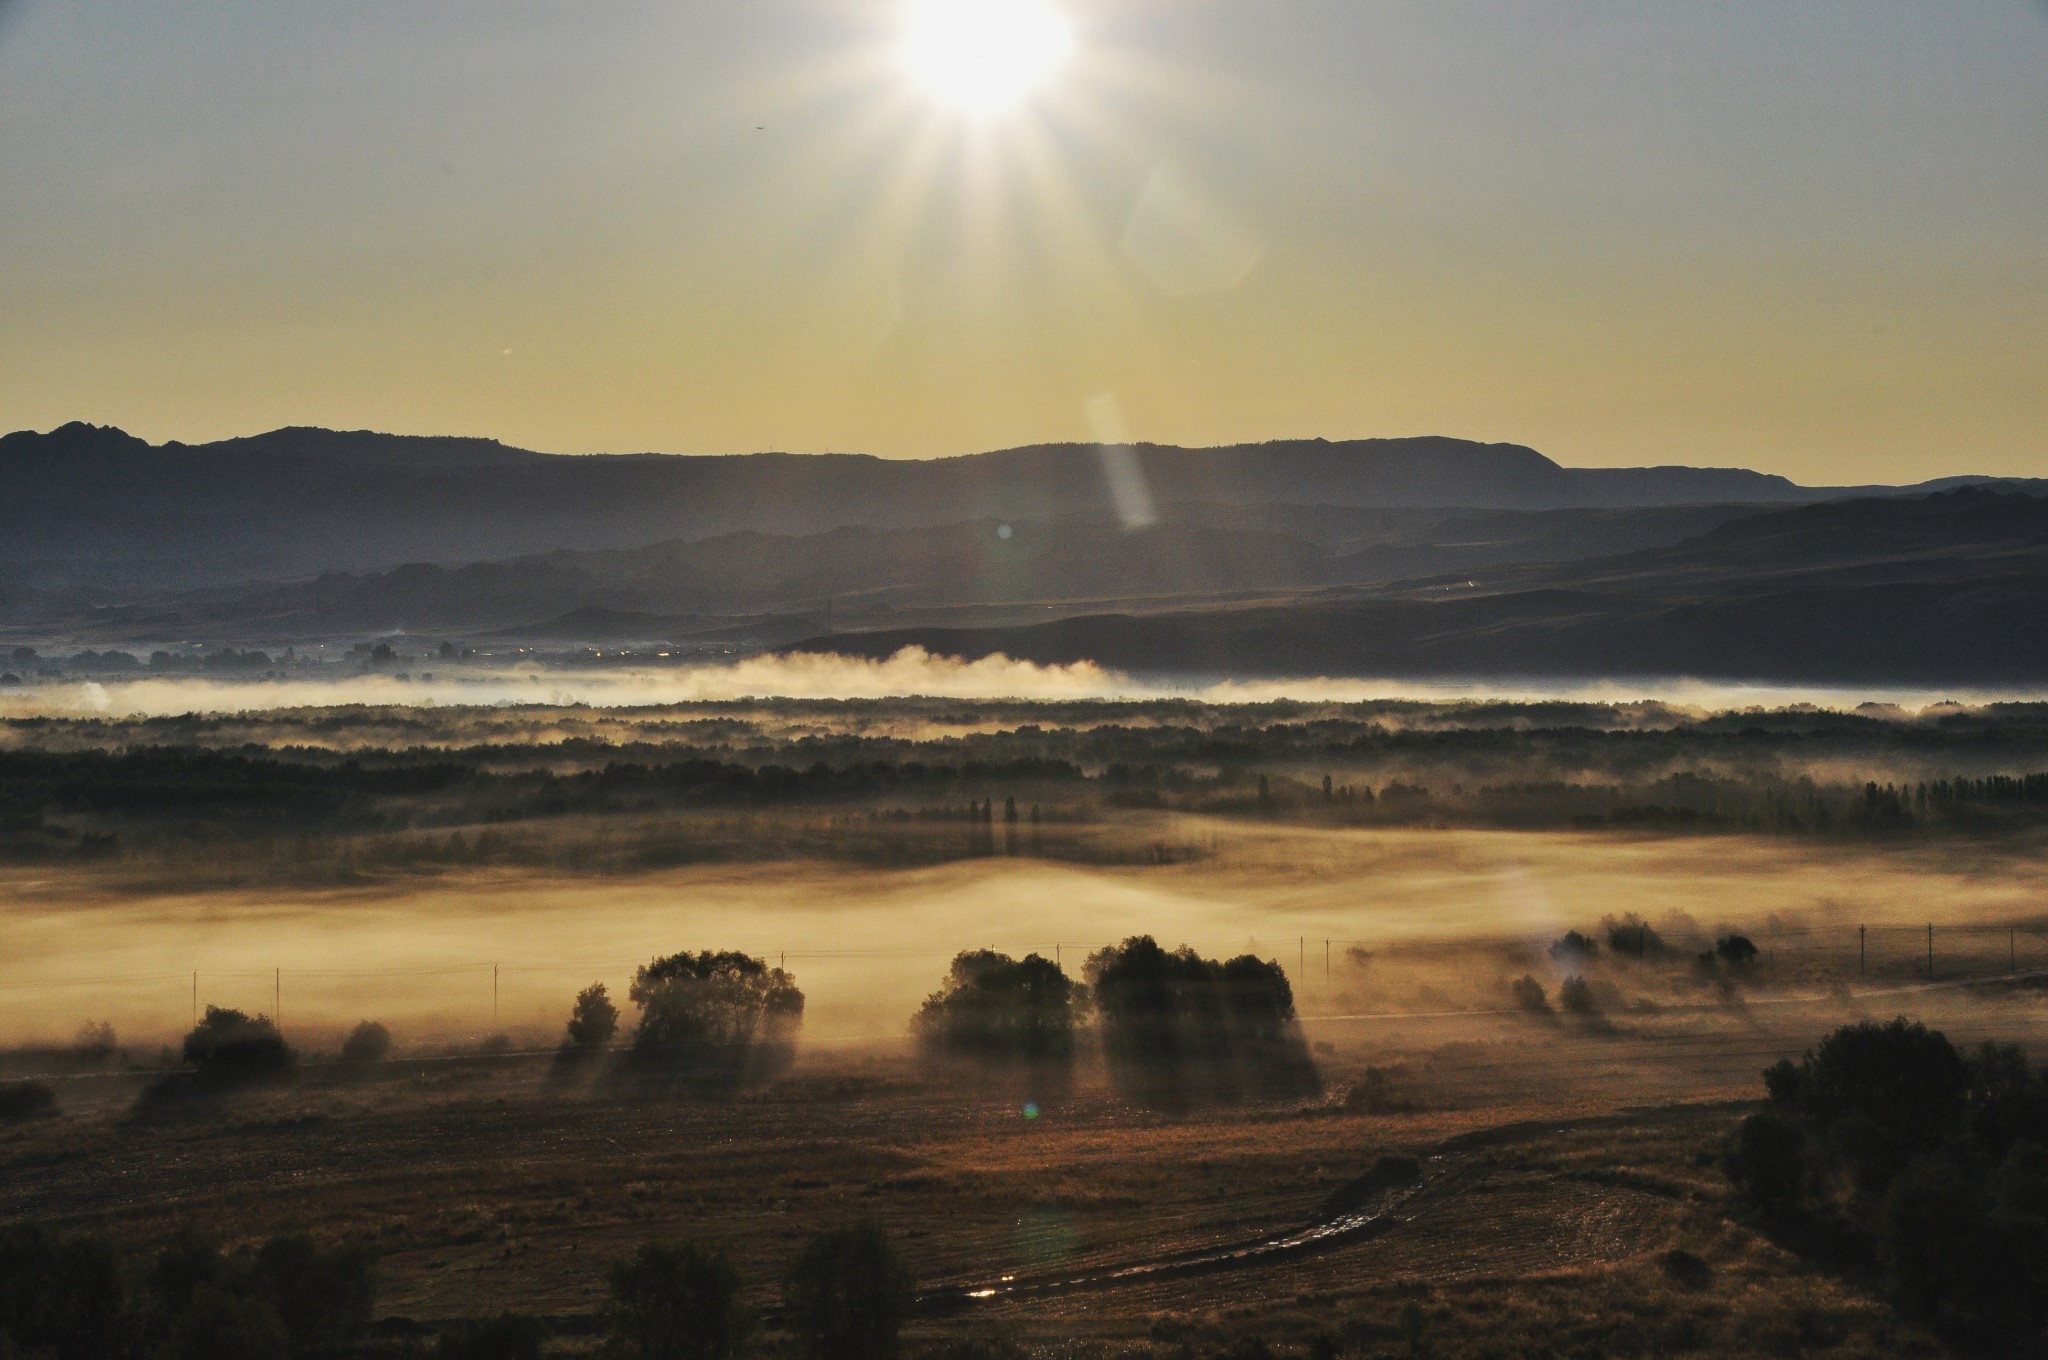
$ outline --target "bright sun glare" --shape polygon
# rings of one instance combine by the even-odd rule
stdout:
[[[1070,54],[1073,46],[1073,27],[1050,0],[910,0],[903,58],[913,75],[934,97],[962,111],[982,115],[1015,104],[1046,81]]]

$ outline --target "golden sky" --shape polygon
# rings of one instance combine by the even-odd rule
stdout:
[[[291,424],[483,435],[551,451],[853,451],[928,457],[1052,439],[1131,438],[1183,443],[1435,433],[1527,443],[1568,464],[1745,464],[1812,482],[1900,481],[1967,471],[2048,475],[2048,11],[2040,0],[1410,0],[206,0],[0,1],[0,426],[45,428],[77,418],[192,442]],[[1006,67],[923,11],[948,4],[1001,9]],[[1033,5],[1061,24],[1059,42],[1029,52]]]

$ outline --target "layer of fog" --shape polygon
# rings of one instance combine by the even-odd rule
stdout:
[[[1810,706],[1845,710],[1872,703],[1913,711],[1947,701],[1977,703],[2041,698],[2041,691],[1755,684],[1676,678],[1454,682],[1325,677],[1294,680],[1176,679],[1134,677],[1087,662],[1046,666],[998,655],[968,662],[908,648],[883,661],[828,655],[755,656],[734,662],[659,669],[573,670],[532,668],[485,670],[458,666],[434,673],[434,678],[365,674],[343,679],[224,679],[169,677],[44,682],[0,691],[0,718],[85,715],[153,717],[351,704],[391,706],[546,704],[613,708],[751,698],[871,699],[921,696],[970,700],[1193,699],[1217,703],[1256,703],[1287,699],[1315,702],[1353,702],[1380,699],[1626,702],[1653,701],[1703,711]]]
[[[526,1042],[552,1042],[579,987],[604,980],[620,998],[635,966],[660,953],[733,947],[786,963],[810,998],[804,1035],[812,1043],[899,1037],[956,952],[980,947],[1057,957],[1074,974],[1087,951],[1140,932],[1217,957],[1247,952],[1279,961],[1293,977],[1303,1012],[1501,1005],[1517,948],[1548,979],[1542,948],[1567,928],[1594,930],[1604,916],[1638,912],[1681,941],[1741,929],[1768,947],[1822,949],[1853,959],[1858,924],[1897,926],[1881,947],[1914,956],[1922,923],[2027,921],[2038,911],[2048,873],[2035,861],[1987,863],[1954,852],[1892,853],[1747,839],[1667,840],[1456,831],[1382,833],[1367,837],[1278,826],[1240,840],[1214,862],[1168,868],[1101,871],[1006,860],[891,872],[781,865],[580,881],[485,873],[427,884],[341,891],[115,893],[21,869],[0,882],[0,1041],[61,1042],[87,1020],[111,1020],[128,1042],[164,1042],[187,1026],[195,1003],[275,1010],[297,1042],[331,1046],[345,1026],[368,1017],[388,1023],[403,1043],[504,1032]],[[1495,942],[1497,956],[1426,983],[1385,955],[1370,998],[1344,970],[1351,949],[1374,953]]]

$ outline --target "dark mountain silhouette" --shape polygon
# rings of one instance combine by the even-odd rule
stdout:
[[[486,632],[544,640],[674,639],[714,625],[714,615],[816,609],[829,598],[850,617],[924,608],[1125,602],[1155,609],[1168,602],[1364,582],[1665,544],[1746,512],[1740,507],[1683,507],[1648,510],[1412,512],[1310,507],[1169,506],[1161,523],[1133,532],[1099,513],[1050,520],[982,521],[915,529],[839,528],[802,538],[749,532],[603,552],[562,551],[504,562],[448,567],[417,563],[381,573],[343,574],[237,592],[207,591],[118,615],[121,629],[300,637],[392,630]]]
[[[2021,684],[2048,681],[2048,499],[1975,487],[1910,499],[1865,499],[1738,518],[1671,547],[1581,562],[1515,568],[1475,582],[1413,582],[1345,598],[1129,615],[1089,615],[1022,628],[889,630],[811,640],[798,649],[882,657],[910,644],[965,658],[996,652],[1047,663],[1087,659],[1139,673],[1214,676],[1376,675],[1395,679],[1667,676],[1842,683]]]
[[[1099,449],[1054,444],[924,462],[851,455],[551,456],[483,440],[417,438],[296,428],[206,445],[151,445],[113,429],[75,423],[44,434],[22,431],[0,439],[0,567],[16,587],[174,588],[390,567],[404,562],[488,562],[557,549],[606,549],[743,532],[798,536],[851,527],[887,529],[1109,513],[1114,509]],[[1797,503],[1841,494],[1739,469],[1567,469],[1527,447],[1432,437],[1339,442],[1287,441],[1206,449],[1134,445],[1128,459],[1158,506],[1283,504],[1390,509],[1459,507],[1527,510],[1721,503]]]

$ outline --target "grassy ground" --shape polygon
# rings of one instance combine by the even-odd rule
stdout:
[[[1319,1100],[1169,1117],[1128,1106],[1090,1069],[1067,1097],[966,1080],[888,1048],[813,1051],[787,1077],[733,1099],[647,1099],[551,1082],[546,1057],[514,1055],[389,1063],[364,1076],[316,1067],[296,1089],[152,1119],[133,1112],[141,1078],[111,1074],[60,1082],[61,1115],[0,1132],[0,1216],[105,1232],[140,1251],[187,1222],[241,1243],[291,1227],[374,1240],[383,1252],[381,1312],[430,1324],[510,1308],[554,1317],[572,1348],[588,1335],[605,1263],[651,1238],[689,1238],[729,1247],[759,1304],[773,1306],[782,1267],[812,1232],[864,1215],[885,1222],[928,1287],[1124,1264],[1302,1226],[1332,1191],[1393,1152],[1421,1156],[1433,1179],[1383,1232],[1318,1255],[1234,1272],[987,1305],[916,1324],[921,1346],[989,1330],[1062,1353],[1167,1357],[1217,1353],[1383,1356],[1910,1355],[1940,1352],[1875,1300],[1871,1282],[1819,1274],[1731,1218],[1714,1155],[1772,1058],[1797,1052],[1851,1012],[1839,1000],[1755,1013],[1655,1018],[1598,1027],[1527,1019],[1479,1032],[1444,1021],[1310,1026],[1329,1089]],[[1913,1006],[1960,1039],[2038,1033],[2040,1009],[2031,992],[1966,990],[1918,995]]]

